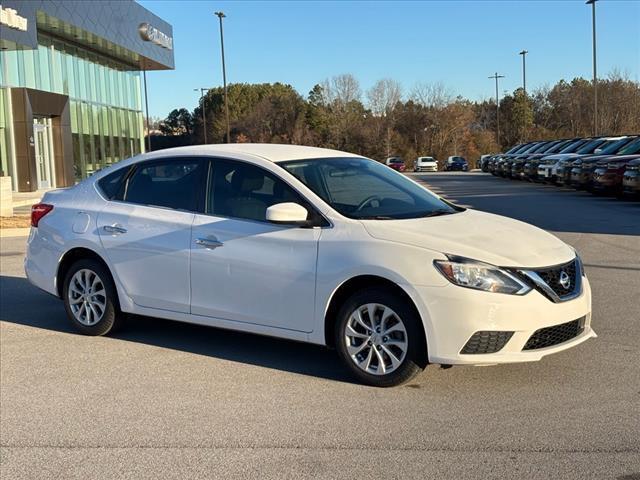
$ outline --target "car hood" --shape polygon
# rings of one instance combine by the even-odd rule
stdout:
[[[396,220],[367,220],[361,221],[369,234],[376,239],[422,247],[445,254],[451,254],[469,258],[500,266],[536,268],[555,265],[570,261],[575,255],[573,249],[550,233],[526,223],[503,216],[468,209],[463,212],[438,217]]]
[[[631,155],[619,156],[612,156],[605,159],[599,160],[596,164],[597,167],[606,167],[609,163],[613,163],[626,164],[639,158],[640,158],[640,155],[636,154]]]

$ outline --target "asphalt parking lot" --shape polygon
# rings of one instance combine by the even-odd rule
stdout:
[[[451,174],[440,173],[412,175],[457,203],[527,221],[552,231],[580,251],[593,289],[593,327],[600,337],[534,364],[441,369],[433,365],[408,385],[384,390],[355,385],[345,374],[333,352],[317,347],[250,335],[147,318],[133,318],[127,329],[113,337],[91,338],[74,334],[59,301],[29,286],[22,271],[25,238],[1,239],[0,269],[0,477],[4,479],[91,478],[413,478],[640,479],[640,202],[621,201],[549,186],[508,181],[479,173]]]

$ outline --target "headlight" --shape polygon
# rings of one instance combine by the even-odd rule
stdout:
[[[440,273],[452,283],[459,286],[479,290],[498,293],[521,295],[528,293],[532,288],[521,281],[513,274],[505,270],[495,266],[473,260],[460,257],[448,256],[450,260],[435,260],[434,265]]]

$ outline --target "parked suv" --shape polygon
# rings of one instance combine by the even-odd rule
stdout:
[[[612,157],[599,161],[593,174],[593,182],[592,187],[595,192],[600,193],[607,193],[620,196],[623,192],[623,177],[628,163],[639,158],[640,155],[628,155],[624,156],[618,156]]]
[[[248,332],[334,347],[346,368],[362,383],[386,387],[408,381],[428,364],[492,364],[532,361],[575,346],[596,336],[591,327],[591,289],[577,252],[552,234],[520,221],[450,204],[409,178],[372,160],[340,151],[289,145],[231,144],[183,147],[147,153],[114,164],[68,189],[46,192],[41,203],[33,206],[25,263],[26,276],[34,285],[61,299],[71,324],[85,335],[109,335],[131,313]]]
[[[597,154],[612,144],[626,137],[602,137],[591,140],[581,147],[578,150],[572,157],[564,159],[556,165],[556,182],[562,185],[571,185],[571,171],[573,167],[573,162],[580,158],[583,158],[592,154]]]
[[[605,159],[610,160],[615,159],[615,155],[628,155],[640,153],[640,138],[636,137],[627,137],[613,143],[601,150],[598,154],[581,157],[571,163],[570,185],[575,188],[588,190],[592,188],[592,176],[598,162]]]
[[[535,160],[537,160],[547,155],[555,153],[561,150],[568,142],[567,140],[557,140],[555,141],[545,142],[542,147],[537,149],[532,153],[521,156],[516,156],[510,163],[510,168],[508,171],[510,177],[516,179],[522,179],[524,172],[524,167],[526,163]]]
[[[625,171],[623,177],[623,194],[628,195],[633,195],[640,196],[640,159],[636,159],[631,161],[627,163]]]
[[[488,171],[494,175],[499,175],[500,166],[500,162],[504,159],[509,157],[515,154],[521,153],[532,147],[536,142],[528,142],[530,143],[521,144],[511,148],[507,152],[493,156],[490,160],[488,164]]]
[[[415,162],[414,168],[414,172],[423,172],[421,171],[430,172],[438,172],[438,164],[436,159],[432,157],[426,156],[428,157],[418,157]]]

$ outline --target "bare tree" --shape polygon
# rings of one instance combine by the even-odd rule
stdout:
[[[425,107],[443,108],[454,101],[455,97],[452,91],[441,82],[437,82],[435,83],[418,83],[411,89],[410,99],[416,103]]]
[[[395,110],[402,99],[402,89],[400,83],[390,78],[386,78],[378,81],[367,91],[368,106],[380,126],[386,129],[386,150],[387,156],[391,155],[391,146],[392,132],[396,121]]]
[[[354,101],[359,101],[361,97],[361,89],[358,81],[352,74],[342,74],[324,80],[321,84],[322,90],[323,100],[326,106],[333,105],[342,108]]]

